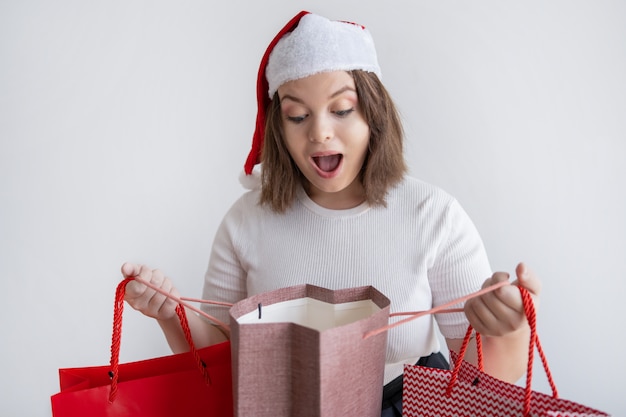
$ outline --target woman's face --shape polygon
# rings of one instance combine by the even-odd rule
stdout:
[[[368,125],[362,114],[359,104],[354,81],[349,72],[337,71],[318,74],[301,79],[285,83],[278,89],[285,143],[292,158],[309,183],[305,188],[311,199],[323,207],[334,209],[341,209],[354,207],[363,202],[365,195],[358,176],[367,155],[370,133]]]

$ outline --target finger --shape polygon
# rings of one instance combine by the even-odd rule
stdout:
[[[137,308],[141,308],[147,304],[155,291],[145,285],[135,280],[133,280],[126,285],[125,296],[126,300],[137,300],[134,307]],[[132,265],[133,277],[138,277],[147,282],[152,282],[159,286],[162,280],[158,276],[152,276],[154,275],[152,270],[146,266]],[[143,300],[139,300],[140,297],[144,298]]]
[[[491,310],[485,302],[487,296],[494,297],[490,292],[479,297],[473,298],[466,302],[464,308],[465,314],[476,331],[480,333],[485,333],[485,329],[494,321],[494,315]],[[482,289],[487,288],[495,284],[502,279],[502,274],[494,274],[483,282]]]
[[[494,317],[490,310],[483,304],[475,300],[470,300],[465,304],[464,311],[469,321],[472,326],[478,333],[485,334],[488,327],[494,321]]]
[[[503,272],[495,272],[492,276],[483,283],[483,288],[500,283],[501,282],[509,281],[510,277],[509,273]],[[496,290],[491,293],[495,293]]]
[[[162,294],[158,293],[153,297],[155,311],[156,311],[158,316],[170,316],[173,310],[175,310],[177,303],[175,300]],[[171,281],[166,278],[160,288],[169,294],[175,297],[179,296]]]
[[[474,302],[468,305],[468,309],[472,312],[474,316],[484,328],[492,328],[499,325],[501,322],[506,328],[515,323],[510,323],[510,319],[519,315],[521,311],[520,309],[513,308],[509,305],[501,301],[499,298],[492,295],[485,295],[483,299],[478,299]]]
[[[144,314],[157,319],[170,319],[175,313],[177,301],[171,298],[179,296],[171,281],[158,270],[151,270],[151,283],[154,288],[148,288],[142,297],[134,302]],[[158,287],[159,291],[154,290]]]
[[[122,275],[126,278],[133,277],[138,275],[141,267],[138,265],[129,262],[125,262],[122,266],[121,269]]]
[[[491,300],[475,302],[466,307],[465,312],[473,327],[481,334],[493,336],[500,336],[508,333],[518,328],[524,315],[519,311],[513,309],[506,304],[496,299]]]
[[[148,299],[146,304],[148,308],[156,312],[159,308],[165,301],[167,297],[151,288],[147,291]],[[167,281],[163,273],[159,270],[152,270],[145,274],[150,276],[150,279],[143,278],[151,283],[154,287],[161,288],[164,286],[167,288]]]
[[[127,301],[134,300],[142,296],[146,291],[148,287],[141,283],[134,280],[127,283],[125,289],[125,298]]]
[[[510,285],[506,285],[483,295],[478,299],[496,313],[502,308],[499,304],[503,303],[510,308],[516,309],[518,304],[515,292],[512,289]],[[503,282],[507,282],[511,276],[507,273],[503,272],[495,272],[492,276],[484,282],[483,287],[484,288]]]
[[[505,285],[505,286],[476,298],[466,302],[465,312],[473,326],[479,333],[499,335],[500,333],[507,332],[517,327],[522,308],[521,298],[517,289],[511,285]],[[483,287],[487,287],[496,283],[508,281],[509,277],[508,273],[496,272],[490,278],[485,281]]]
[[[514,283],[528,290],[532,295],[537,296],[541,293],[541,282],[534,272],[523,263],[519,263],[516,268],[516,273],[517,279]]]

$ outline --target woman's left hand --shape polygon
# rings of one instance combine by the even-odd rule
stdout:
[[[519,290],[514,284],[528,289],[537,307],[541,288],[541,283],[534,273],[521,262],[516,268],[517,280],[513,282],[514,285],[506,285],[491,292],[467,301],[464,308],[465,313],[472,327],[483,336],[504,336],[527,326],[527,322],[521,297]],[[510,274],[503,272],[496,272],[482,284],[484,288],[502,281],[508,281]]]

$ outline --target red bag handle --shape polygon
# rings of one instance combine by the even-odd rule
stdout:
[[[530,412],[532,395],[532,380],[534,356],[535,347],[539,354],[554,398],[558,398],[558,392],[555,384],[536,330],[536,312],[533,300],[528,290],[520,286],[518,286],[522,298],[524,309],[530,329],[530,335],[528,361],[524,402],[524,416],[530,416]],[[473,332],[472,326],[470,325],[465,336],[455,364],[447,390],[446,394],[449,395],[456,384],[462,363]],[[480,334],[476,332],[476,337],[478,364],[479,369],[483,372],[482,344]]]
[[[111,350],[110,369],[109,374],[111,378],[111,383],[109,397],[110,404],[115,400],[118,390],[119,368],[119,358],[121,342],[122,326],[122,319],[124,307],[124,300],[126,285],[135,278],[126,278],[117,285],[115,299]],[[176,308],[176,312],[182,327],[185,338],[190,347],[190,351],[193,356],[196,363],[206,382],[210,384],[210,377],[206,369],[206,365],[202,360],[194,344],[185,311],[185,306],[180,302]]]

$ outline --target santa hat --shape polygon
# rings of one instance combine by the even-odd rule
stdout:
[[[265,111],[277,89],[286,82],[303,78],[322,72],[345,70],[362,70],[381,75],[373,40],[368,30],[360,25],[343,21],[332,21],[303,10],[295,16],[282,28],[269,45],[260,63],[257,81],[257,101],[258,111],[251,149],[244,167],[246,175],[250,175],[254,167],[260,160],[265,130]]]

